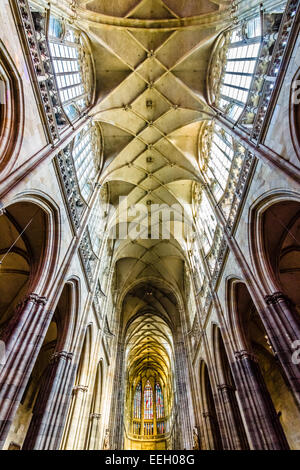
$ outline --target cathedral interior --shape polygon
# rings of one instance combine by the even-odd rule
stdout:
[[[299,0],[1,0],[0,15],[0,448],[6,450],[300,450],[300,4]]]

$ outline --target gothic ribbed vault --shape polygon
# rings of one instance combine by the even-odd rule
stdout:
[[[148,212],[151,204],[183,205],[192,203],[193,182],[200,180],[198,143],[200,127],[212,115],[206,103],[206,74],[214,41],[229,20],[226,2],[194,1],[188,3],[178,0],[148,0],[124,2],[101,1],[81,1],[77,7],[78,23],[91,37],[97,77],[97,105],[92,110],[93,119],[101,123],[104,146],[104,169],[102,173],[102,184],[107,184],[110,202],[115,207],[118,218],[114,223],[123,230],[122,224],[129,225],[137,213],[131,208],[140,203],[145,209],[141,219],[143,239],[136,233],[131,233],[130,237],[120,242],[115,260],[117,266],[118,288],[120,293],[134,280],[153,276],[171,282],[175,288],[182,292],[184,268],[184,243],[174,239],[174,227],[171,231],[170,240],[144,240],[148,235]],[[125,211],[127,220],[123,222]],[[118,199],[123,196],[121,205]],[[179,219],[175,226],[181,225]]]

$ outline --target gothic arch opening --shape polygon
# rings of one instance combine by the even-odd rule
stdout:
[[[292,302],[300,314],[300,291],[294,287],[300,284],[300,227],[299,223],[300,217],[300,205],[299,201],[294,200],[283,200],[270,206],[263,214],[262,219],[262,227],[263,247],[272,276],[277,289],[283,292]]]
[[[19,152],[23,137],[23,91],[21,78],[14,62],[8,53],[2,41],[0,39],[0,176],[1,181],[6,171],[12,168],[15,162]]]
[[[137,282],[121,296],[120,321],[120,336],[121,340],[118,345],[117,362],[120,366],[115,372],[114,389],[112,400],[110,424],[111,435],[109,437],[111,448],[138,449],[142,450],[183,448],[187,444],[183,444],[181,440],[193,438],[188,434],[190,427],[187,366],[185,364],[185,347],[180,322],[179,299],[165,281],[154,278]]]
[[[1,234],[0,247],[0,320],[2,332],[10,320],[14,315],[18,306],[31,292],[35,292],[39,287],[40,281],[40,274],[43,265],[47,242],[48,222],[45,212],[38,206],[34,204],[26,202],[21,202],[11,205],[5,209],[0,217],[0,230]]]
[[[126,331],[125,348],[127,385],[126,390],[126,403],[125,407],[126,419],[125,427],[126,429],[125,448],[134,448],[163,449],[168,448],[169,432],[172,425],[172,415],[174,407],[174,350],[172,334],[170,328],[164,319],[152,312],[145,311],[139,315],[131,322]]]

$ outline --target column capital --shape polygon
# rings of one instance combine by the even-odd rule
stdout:
[[[235,351],[234,354],[236,359],[239,360],[247,359],[251,360],[255,362],[257,362],[257,360],[256,356],[252,353],[246,350],[242,350],[240,351]]]
[[[76,393],[81,392],[86,393],[88,390],[88,386],[82,385],[78,385],[74,387],[72,393],[74,394],[78,394]]]
[[[73,354],[63,350],[62,351],[58,351],[53,353],[50,359],[50,362],[55,362],[59,360],[61,358],[66,360],[72,360]]]
[[[99,413],[93,413],[90,415],[90,419],[100,420],[101,418],[101,414]]]
[[[268,306],[269,305],[275,305],[279,303],[281,301],[288,302],[288,303],[290,302],[288,297],[284,294],[282,292],[278,291],[279,292],[275,292],[272,294],[266,295],[264,298]]]
[[[220,390],[230,391],[234,391],[235,389],[232,385],[226,384],[219,384],[218,386],[217,384],[217,389]]]
[[[47,298],[43,296],[39,296],[39,295],[35,293],[30,293],[25,300],[25,302],[28,301],[32,302],[36,304],[40,304],[45,305],[47,301]]]

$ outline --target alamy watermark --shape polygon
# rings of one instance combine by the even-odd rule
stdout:
[[[118,211],[112,205],[107,212],[110,215],[107,230],[109,229],[108,238],[113,239],[129,239],[133,240],[140,239],[169,239],[174,238],[178,240],[182,240],[186,239],[187,234],[194,231],[192,212],[192,208],[190,204],[183,204],[175,203],[171,205],[165,204],[156,204],[149,201],[145,204],[141,203],[135,204],[128,206],[127,197],[119,197]]]
[[[294,105],[299,105],[300,103],[300,79],[295,79],[292,83],[292,95],[291,93],[292,103]]]
[[[294,350],[295,350],[292,355],[292,363],[296,365],[299,365],[300,363],[300,340],[295,340],[291,345]]]

